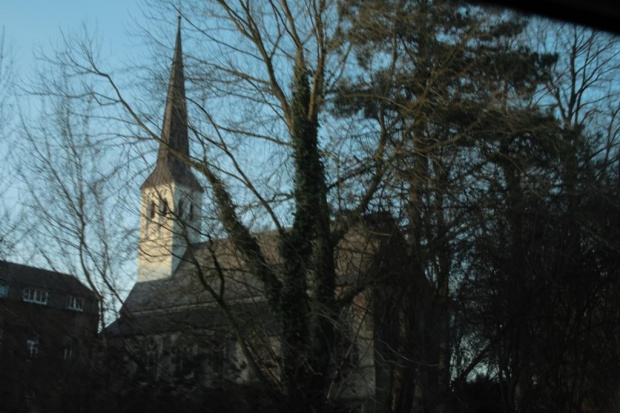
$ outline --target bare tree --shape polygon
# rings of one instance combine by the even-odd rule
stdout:
[[[486,194],[478,200],[486,207],[480,210],[480,231],[471,249],[471,276],[462,284],[464,299],[476,297],[464,306],[463,322],[477,324],[469,337],[479,347],[488,349],[484,363],[487,374],[491,370],[502,387],[500,394],[504,411],[525,410],[541,406],[547,411],[563,411],[582,408],[583,404],[606,405],[614,399],[618,356],[606,346],[615,340],[616,333],[606,329],[617,321],[614,300],[602,299],[617,289],[612,275],[617,270],[602,263],[618,253],[615,229],[606,236],[600,226],[611,225],[618,207],[616,163],[617,143],[612,139],[615,122],[612,109],[615,104],[614,79],[618,77],[617,49],[612,38],[583,28],[549,25],[544,27],[547,36],[538,47],[556,53],[549,75],[528,98],[548,108],[538,123],[549,125],[546,129],[509,129],[497,132],[495,137],[501,141],[497,149],[485,153],[489,163],[484,178],[489,184]]]
[[[29,217],[27,234],[23,247],[32,253],[31,259],[46,262],[49,267],[78,276],[94,291],[100,303],[101,327],[113,320],[132,278],[127,274],[128,262],[133,261],[132,247],[135,237],[132,221],[125,218],[135,202],[124,188],[128,172],[121,166],[128,161],[123,149],[97,120],[92,96],[76,97],[71,91],[74,86],[63,73],[59,73],[55,84],[31,83],[32,91],[40,94],[40,110],[36,117],[22,116],[18,130],[20,144],[17,148],[21,161],[18,167],[19,175],[25,188],[21,195],[24,214]]]
[[[15,110],[12,90],[15,83],[12,58],[9,47],[6,41],[4,27],[0,36],[0,145],[3,160],[0,172],[3,193],[7,194],[12,198],[16,196],[13,163],[11,159],[11,139],[13,132],[14,124],[12,120],[11,112]],[[14,210],[4,196],[0,204],[0,259],[4,259],[8,256],[20,237],[19,224],[19,212]]]
[[[350,303],[360,290],[355,289],[336,298],[335,247],[365,210],[377,186],[358,185],[362,195],[352,214],[345,215],[337,227],[332,226],[333,213],[328,202],[328,180],[324,169],[319,120],[323,113],[325,92],[344,63],[341,59],[331,61],[337,26],[335,4],[328,2],[250,4],[246,2],[193,4],[191,14],[182,14],[191,33],[219,52],[205,56],[189,55],[190,77],[198,89],[190,95],[194,115],[192,129],[203,152],[197,156],[176,155],[203,175],[219,224],[250,273],[261,282],[269,306],[280,327],[281,375],[274,381],[265,376],[260,366],[256,366],[250,351],[245,353],[255,375],[282,395],[286,406],[318,412],[330,401],[330,388],[335,372],[334,353],[340,307]],[[97,184],[105,182],[107,172],[89,158],[98,145],[86,130],[76,129],[71,121],[75,100],[61,98],[84,98],[82,109],[95,102],[117,106],[154,141],[164,144],[109,74],[100,69],[91,45],[86,40],[74,52],[62,56],[61,65],[73,75],[89,76],[94,80],[81,91],[71,90],[69,85],[55,84],[62,105],[54,108],[58,121],[58,146],[66,156],[69,175],[58,170],[52,154],[55,145],[33,144],[38,159],[30,173],[53,185],[47,193],[33,197],[33,208],[43,211],[55,198],[62,204],[48,215],[41,233],[68,230],[76,241],[60,240],[59,249],[77,249],[80,265],[86,274],[98,270],[97,279],[110,282],[112,250],[122,249],[124,244],[111,243],[107,236],[111,226],[102,213],[92,217],[87,203],[99,206],[106,201],[117,203]],[[271,265],[244,215],[245,206],[257,205],[277,234],[277,250],[282,262],[277,266]],[[281,176],[272,168],[257,168],[255,158],[244,160],[252,146],[250,142],[268,153],[278,153]],[[31,127],[25,127],[27,141],[37,142]],[[88,125],[88,111],[84,111],[79,119]],[[228,305],[222,300],[219,305],[226,311]],[[249,340],[237,336],[242,344]],[[240,182],[242,190],[234,188]],[[381,158],[379,145],[377,161]]]
[[[206,268],[190,246],[187,256],[203,291],[211,295],[224,313],[252,371],[290,410],[323,411],[333,400],[335,383],[344,360],[337,342],[346,332],[341,319],[371,290],[374,313],[378,343],[375,354],[387,366],[376,374],[388,382],[379,404],[390,411],[447,410],[452,378],[463,384],[477,367],[498,374],[493,378],[508,390],[506,411],[516,411],[523,403],[523,391],[536,387],[531,365],[517,362],[533,347],[518,345],[533,331],[516,309],[538,284],[520,284],[520,265],[535,254],[536,220],[528,221],[530,211],[540,213],[538,200],[554,194],[544,179],[570,184],[576,141],[571,133],[595,127],[601,107],[596,93],[589,95],[581,89],[609,75],[607,59],[600,70],[577,69],[579,60],[614,52],[613,46],[599,52],[587,38],[576,35],[572,50],[586,53],[551,76],[553,57],[517,44],[525,23],[484,14],[480,8],[455,8],[443,2],[394,2],[394,10],[380,2],[340,4],[325,0],[282,2],[190,2],[180,11],[165,1],[153,14],[159,24],[173,11],[182,15],[186,43],[187,91],[193,154],[176,151],[158,133],[152,108],[101,66],[91,39],[85,38],[53,59],[65,79],[81,79],[79,84],[47,78],[41,90],[52,97],[53,131],[24,122],[24,140],[36,157],[27,173],[49,186],[46,191],[32,190],[31,207],[41,212],[42,224],[37,227],[43,246],[52,239],[61,251],[72,251],[93,286],[116,290],[112,275],[127,248],[125,232],[109,233],[122,216],[124,200],[106,186],[124,169],[102,166],[101,146],[109,136],[101,140],[88,124],[101,117],[121,130],[111,142],[134,149],[143,157],[143,142],[161,146],[199,173],[209,198],[203,230],[211,265]],[[337,286],[338,269],[348,237],[369,211],[387,211],[398,219],[387,232],[403,247],[383,257],[398,263],[401,271],[389,274],[381,264],[346,288]],[[227,288],[223,243],[260,288],[279,328],[278,349],[267,357],[279,364],[279,374],[270,374],[259,348],[270,338],[247,335],[223,291]],[[607,99],[609,125],[599,159],[616,163],[617,113],[613,100]],[[538,104],[553,100],[567,140],[557,139],[557,120]],[[165,207],[159,214],[183,221],[182,211]],[[268,248],[257,229],[270,229],[275,244]],[[571,147],[560,156],[554,145],[560,141]],[[553,170],[559,157],[565,177]],[[551,92],[536,102],[543,85]],[[487,319],[497,304],[503,312]],[[480,318],[457,318],[469,311]]]

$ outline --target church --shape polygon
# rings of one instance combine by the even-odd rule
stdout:
[[[106,334],[115,349],[116,361],[111,362],[120,378],[114,382],[121,388],[135,387],[168,392],[178,405],[184,398],[189,405],[215,389],[246,388],[258,382],[258,378],[249,365],[248,354],[259,361],[261,375],[277,382],[281,366],[278,322],[272,315],[261,283],[255,279],[231,241],[225,237],[213,239],[201,228],[201,215],[205,190],[186,162],[190,153],[181,32],[179,24],[171,70],[158,155],[155,167],[141,187],[140,233],[138,249],[137,281],[122,307],[119,319],[107,328]],[[367,290],[360,291],[348,307],[341,310],[337,371],[330,388],[330,397],[347,405],[349,411],[376,411],[381,403],[382,382],[389,377],[389,364],[380,362],[379,347],[387,345],[380,339],[382,325],[376,321],[378,300],[372,298],[369,281]],[[336,296],[379,268],[386,274],[400,269],[388,267],[397,261],[399,236],[390,220],[372,217],[345,235],[338,245]],[[252,233],[270,265],[279,266],[277,232]]]

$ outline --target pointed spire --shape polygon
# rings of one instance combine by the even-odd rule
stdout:
[[[189,149],[187,133],[187,112],[186,108],[184,70],[182,56],[181,27],[181,17],[179,16],[175,48],[173,58],[168,90],[167,100],[162,129],[162,141],[170,145],[171,148],[178,151],[183,155],[189,155]],[[163,144],[160,148],[160,158],[166,152]]]
[[[173,182],[180,183],[195,189],[202,189],[188,166],[183,162],[183,158],[189,156],[188,117],[186,101],[181,32],[181,17],[179,14],[176,41],[172,63],[166,104],[162,128],[162,132],[156,168],[143,185],[142,188]]]

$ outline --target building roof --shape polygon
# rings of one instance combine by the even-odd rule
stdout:
[[[74,276],[62,273],[4,261],[0,261],[0,283],[5,283],[10,286],[25,286],[43,289],[47,291],[74,295],[76,296],[94,298],[94,293]]]
[[[110,336],[139,335],[148,335],[174,331],[194,331],[201,330],[226,335],[231,333],[229,321],[224,312],[217,304],[183,308],[163,308],[158,311],[130,314],[126,313],[105,329]],[[263,331],[277,332],[277,323],[265,301],[248,302],[237,303],[230,308],[242,330],[247,331],[259,328]]]
[[[28,306],[33,303],[38,304],[43,304],[43,306],[34,305],[40,310],[45,308],[68,309],[77,311],[95,318],[94,327],[96,329],[99,308],[97,295],[74,276],[62,273],[4,261],[0,261],[0,286],[5,286],[0,304],[6,311],[7,305],[14,309],[14,305],[23,303]],[[30,301],[31,295],[36,293],[32,290],[38,290],[45,294],[38,295],[40,301]],[[78,300],[71,305],[68,297],[73,297]],[[10,311],[2,315],[10,318],[14,317]],[[26,299],[27,294],[30,298]]]
[[[221,239],[208,242],[196,243],[189,247],[173,275],[169,278],[139,282],[135,284],[123,306],[122,312],[136,314],[143,312],[156,311],[163,308],[171,310],[215,303],[216,299],[213,294],[205,289],[201,282],[201,274],[206,283],[213,288],[213,292],[217,294],[221,292],[226,300],[243,301],[263,296],[262,286],[248,272],[244,263],[229,239]],[[264,253],[273,265],[277,265],[274,253],[276,249],[276,240],[275,233],[270,232],[256,235]],[[225,275],[223,286],[216,269],[219,266]],[[217,257],[217,264],[213,257]]]
[[[167,330],[178,330],[186,328],[213,328],[225,324],[224,315],[218,305],[215,295],[221,294],[230,309],[241,312],[239,320],[252,320],[252,314],[259,314],[261,322],[272,327],[275,323],[264,295],[262,284],[252,276],[230,239],[224,238],[195,244],[189,247],[174,274],[169,278],[135,283],[121,310],[121,319],[108,328],[108,332],[115,334],[137,334]],[[371,285],[371,279],[376,280],[377,273],[389,278],[391,269],[397,272],[403,268],[396,257],[405,255],[395,245],[403,246],[402,237],[392,220],[388,225],[379,225],[375,222],[363,224],[348,232],[338,244],[336,261],[337,285],[341,287],[356,285]],[[278,252],[279,235],[276,231],[254,234],[269,265],[278,266],[282,262]],[[212,290],[208,290],[201,281],[201,275],[203,280]],[[218,272],[220,268],[222,277]]]
[[[142,186],[142,189],[165,184],[178,183],[199,191],[203,190],[190,168],[182,159],[189,157],[188,119],[185,91],[184,66],[183,67],[181,32],[181,22],[179,18],[175,49],[173,57],[161,137],[156,167]]]

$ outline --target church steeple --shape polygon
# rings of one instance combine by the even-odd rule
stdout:
[[[154,169],[141,188],[142,197],[140,235],[138,262],[138,282],[167,278],[173,275],[188,246],[200,240],[202,194],[203,189],[187,164],[189,152],[188,120],[181,38],[181,21],[179,17],[175,49],[173,57],[157,161]]]
[[[179,16],[175,47],[173,56],[166,103],[163,121],[161,139],[157,161],[155,169],[142,186],[142,189],[155,186],[174,182],[202,191],[202,188],[185,161],[189,156],[188,118],[185,91],[185,84],[183,60],[181,30],[181,16]]]

